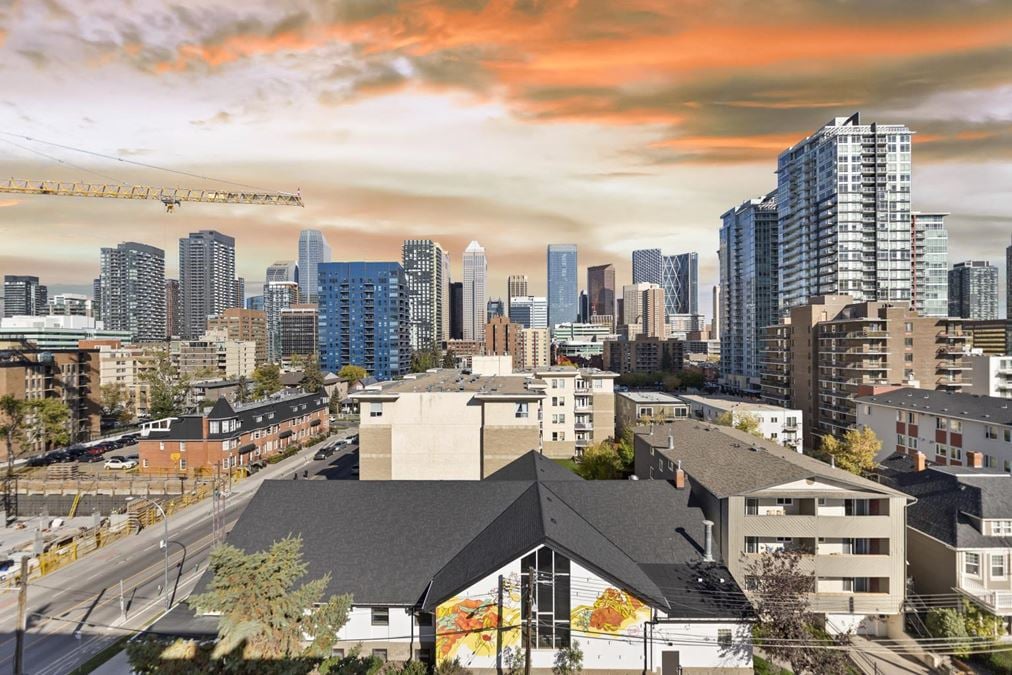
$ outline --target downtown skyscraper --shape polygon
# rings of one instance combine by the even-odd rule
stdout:
[[[998,318],[998,308],[999,270],[987,261],[976,260],[956,263],[948,273],[948,290],[949,316],[975,320],[992,320]]]
[[[664,255],[660,249],[641,249],[632,252],[632,268],[633,284],[646,283],[661,285],[665,292],[665,310],[668,315],[679,314],[698,314],[698,253],[692,252],[673,255]]]
[[[19,275],[5,275],[4,280],[4,294],[3,317],[24,316],[42,316],[47,313],[48,291],[46,285],[41,285],[37,276]]]
[[[615,279],[615,267],[611,264],[587,267],[587,291],[589,300],[588,317],[599,316],[611,316],[613,325],[615,321],[616,308]]]
[[[331,261],[331,250],[323,233],[317,230],[305,229],[300,232],[298,247],[298,264],[300,271],[299,283],[302,297],[306,302],[316,302],[318,281],[317,272],[318,264]]]
[[[577,322],[579,314],[578,263],[576,244],[552,244],[547,247],[547,278],[548,320],[550,329],[559,324]]]
[[[201,230],[179,240],[179,271],[181,318],[179,329],[182,339],[196,339],[205,332],[208,316],[220,315],[225,309],[235,306],[235,241],[233,237],[211,230]]]
[[[780,311],[806,303],[814,296],[845,294],[857,301],[909,302],[911,298],[911,131],[905,125],[862,123],[858,112],[850,117],[837,117],[816,132],[785,150],[778,157],[777,201],[781,255],[779,267]]]
[[[913,238],[911,249],[912,307],[921,315],[942,317],[949,316],[948,297],[948,236],[944,221],[946,213],[911,212],[911,231]]]
[[[779,245],[776,194],[775,190],[762,197],[748,200],[723,214],[720,235],[720,307],[714,311],[720,322],[721,360],[720,364],[722,383],[734,390],[756,392],[760,391],[762,341],[767,326],[777,323],[779,315],[778,272]]]
[[[512,298],[517,297],[528,297],[528,275],[516,274],[514,275],[509,275],[507,279],[507,296],[506,300],[507,306],[507,315],[512,317]]]
[[[449,258],[444,248],[437,242],[430,240],[405,240],[402,246],[402,262],[408,291],[410,314],[410,342],[413,350],[431,349],[449,338]]]
[[[484,248],[476,241],[471,241],[463,253],[462,323],[462,336],[464,340],[483,340],[487,306],[487,287],[488,267]]]
[[[266,282],[263,289],[264,307],[266,314],[267,336],[267,357],[270,362],[279,362],[283,356],[282,345],[282,319],[283,311],[299,303],[300,288],[298,283],[293,280],[271,280]]]
[[[165,296],[165,263],[163,250],[149,245],[133,242],[124,242],[113,248],[102,248],[100,264],[101,308],[100,313],[106,329],[130,331],[134,340],[141,342],[163,341],[167,335],[167,310]]]

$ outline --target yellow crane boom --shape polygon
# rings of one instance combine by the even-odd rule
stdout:
[[[0,193],[31,195],[47,195],[77,197],[95,197],[121,199],[157,200],[162,202],[169,213],[183,202],[290,206],[304,207],[300,194],[237,190],[211,190],[133,185],[51,181],[12,179],[0,183]]]

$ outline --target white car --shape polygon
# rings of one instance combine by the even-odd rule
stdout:
[[[137,462],[133,460],[120,457],[113,457],[105,462],[104,467],[107,469],[130,469],[137,466]]]

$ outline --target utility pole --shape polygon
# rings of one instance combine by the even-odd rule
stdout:
[[[504,584],[504,576],[500,573],[498,580],[496,636],[496,657],[497,671],[498,675],[502,675],[502,636]]]
[[[124,586],[122,578],[119,584],[119,600],[121,615],[121,620],[125,621],[127,617],[126,614],[126,609],[124,593]]]
[[[533,624],[533,609],[536,596],[535,593],[535,585],[537,581],[535,568],[531,565],[528,569],[528,577],[529,583],[527,609],[525,620],[526,620],[525,643],[525,675],[530,675],[531,671],[531,656]]]
[[[21,573],[18,600],[15,653],[14,664],[14,675],[23,675],[23,660],[27,613],[28,567],[28,556],[21,557]]]

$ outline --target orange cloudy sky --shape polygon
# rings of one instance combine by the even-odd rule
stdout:
[[[451,249],[454,272],[459,274],[461,250],[474,237],[487,247],[495,294],[509,273],[528,273],[536,293],[544,293],[544,245],[557,241],[579,243],[581,265],[615,262],[621,282],[629,278],[629,252],[642,246],[700,253],[703,308],[716,277],[719,217],[726,209],[774,187],[776,154],[833,117],[860,111],[865,120],[907,124],[915,130],[913,208],[950,211],[950,262],[983,257],[1000,264],[1012,223],[1012,2],[975,0],[738,0],[369,0],[177,1],[0,0],[0,130],[280,191],[302,188],[306,209],[188,205],[168,216],[155,203],[49,198],[0,198],[0,273],[37,273],[57,289],[81,286],[97,275],[99,247],[130,239],[166,248],[169,273],[175,273],[177,237],[193,229],[214,228],[237,237],[239,271],[254,289],[271,260],[294,257],[298,229],[324,229],[338,260],[397,260],[403,238],[432,237]],[[104,180],[203,187],[215,184],[103,160],[0,135],[0,173],[9,176]]]

